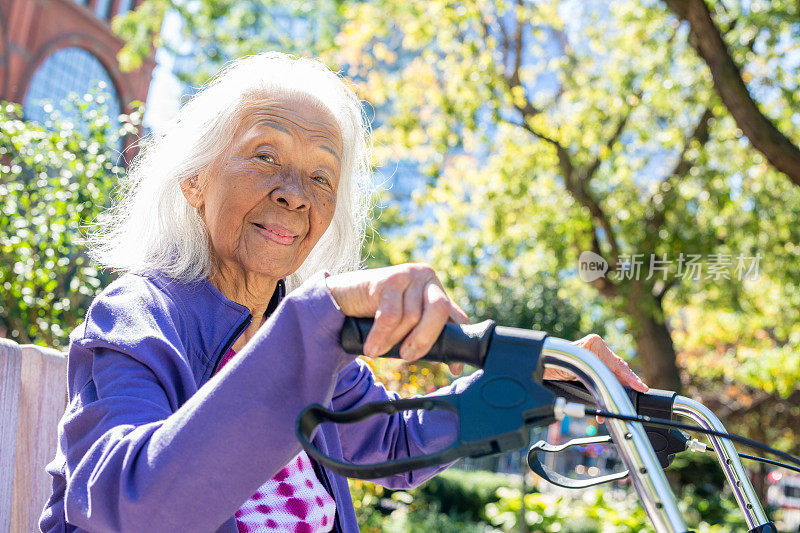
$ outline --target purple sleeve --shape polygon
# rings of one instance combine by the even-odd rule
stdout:
[[[179,380],[186,358],[179,325],[169,318],[176,312],[167,299],[148,301],[149,312],[132,312],[127,304],[100,303],[93,312],[109,328],[124,328],[134,339],[122,346],[97,338],[80,340],[81,348],[92,352],[90,379],[77,390],[63,422],[67,485],[65,497],[66,521],[91,531],[203,531],[225,522],[250,495],[301,450],[294,433],[294,421],[301,409],[310,404],[331,402],[337,375],[354,359],[337,345],[343,319],[327,289],[321,274],[287,297],[251,342],[224,368],[183,402],[174,381]]]
[[[353,425],[339,425],[339,434],[344,460],[357,464],[375,463],[437,452],[450,445],[457,435],[457,415],[449,411],[437,410],[430,411],[418,410],[389,415],[378,415]],[[398,394],[387,390],[381,383],[375,381],[375,376],[364,361],[356,360],[341,373],[334,393],[332,405],[335,411],[344,411],[372,402],[379,402],[398,399]],[[450,466],[452,462],[372,481],[388,488],[410,488],[418,485]],[[481,370],[460,379],[426,396],[450,394],[460,392],[482,375]]]

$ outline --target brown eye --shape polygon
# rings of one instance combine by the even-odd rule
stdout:
[[[326,185],[330,185],[330,180],[326,177],[322,175],[315,175],[317,176],[312,176],[311,180],[312,179],[319,182],[320,183]]]
[[[276,159],[270,154],[259,154],[257,157],[265,162],[273,164],[276,163]]]

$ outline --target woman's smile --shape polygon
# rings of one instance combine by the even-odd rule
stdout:
[[[282,226],[274,224],[263,224],[253,223],[259,233],[269,240],[281,245],[292,245],[295,241],[298,235]]]

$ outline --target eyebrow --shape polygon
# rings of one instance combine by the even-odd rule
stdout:
[[[280,124],[268,120],[259,122],[259,125],[270,127],[278,130],[284,133],[291,135],[291,132]],[[341,164],[341,159],[339,155],[332,149],[328,146],[324,145],[319,145],[319,147],[327,151],[333,155]]]
[[[319,148],[321,148],[329,152],[330,153],[341,163],[341,159],[339,155],[332,149],[329,147],[325,145],[319,145]]]
[[[261,125],[271,127],[287,134],[292,134],[289,130],[282,126],[274,122],[270,121],[262,121],[258,123]]]

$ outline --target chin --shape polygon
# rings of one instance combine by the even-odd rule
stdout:
[[[278,279],[283,278],[291,274],[295,269],[292,268],[293,262],[289,261],[277,261],[273,255],[260,258],[249,257],[245,260],[240,262],[241,267],[243,268],[248,276],[255,276]]]

